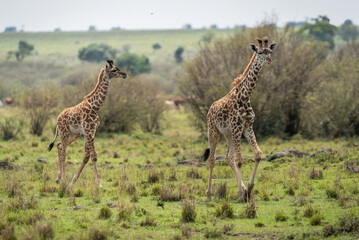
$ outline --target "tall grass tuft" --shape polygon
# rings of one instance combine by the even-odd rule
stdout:
[[[194,222],[195,222],[196,216],[197,215],[195,209],[195,205],[191,200],[187,199],[182,202],[182,203],[181,220],[183,223]]]

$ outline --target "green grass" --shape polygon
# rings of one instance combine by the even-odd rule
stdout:
[[[0,141],[0,160],[6,160],[15,166],[13,170],[0,170],[0,228],[5,228],[11,233],[10,225],[14,226],[14,234],[19,240],[28,236],[53,235],[55,239],[80,238],[84,239],[107,236],[107,239],[177,239],[189,236],[193,239],[221,236],[226,239],[261,237],[293,238],[297,239],[324,238],[321,231],[328,224],[337,226],[339,217],[345,216],[350,212],[359,213],[358,174],[347,172],[344,167],[347,160],[358,162],[359,156],[358,146],[351,140],[339,139],[334,141],[293,139],[287,141],[273,138],[260,140],[259,145],[265,155],[288,148],[311,152],[330,146],[335,154],[315,157],[298,158],[290,156],[270,162],[263,162],[259,165],[254,190],[256,218],[247,218],[243,216],[248,204],[236,201],[236,181],[230,167],[223,162],[217,163],[214,169],[213,189],[214,197],[209,201],[205,195],[208,173],[208,167],[177,166],[176,161],[193,157],[202,153],[207,144],[205,140],[198,140],[200,135],[189,123],[188,115],[182,110],[166,112],[164,123],[165,128],[162,135],[151,135],[146,133],[98,135],[95,142],[98,155],[98,167],[104,189],[98,189],[94,180],[93,170],[90,161],[70,193],[63,193],[63,197],[59,196],[60,186],[55,183],[58,167],[56,147],[52,152],[47,152],[47,146],[54,136],[51,127],[46,128],[43,137],[33,137],[24,130],[17,140]],[[69,147],[67,160],[66,177],[68,182],[81,163],[83,155],[83,140],[79,139]],[[190,199],[195,205],[194,222],[182,222],[183,204]],[[254,164],[253,161],[245,160],[243,168],[243,180],[247,185]],[[355,231],[351,233],[341,233],[331,238],[346,239],[356,239],[359,233]],[[215,196],[216,190],[226,183],[227,193],[224,200]],[[182,197],[160,199],[159,192],[166,190]],[[304,213],[313,207],[320,215],[320,221],[313,219]],[[323,171],[323,178],[309,178],[313,168]],[[242,145],[243,155],[253,156],[250,147],[244,140]],[[217,149],[217,155],[226,154],[226,144],[222,140]],[[148,177],[151,170],[157,172],[159,181],[150,183]],[[338,192],[338,199],[327,197],[327,188]],[[276,216],[279,212],[287,217],[286,221],[275,221]],[[44,157],[49,163],[43,164],[36,161],[38,157]],[[218,209],[223,210],[225,204],[228,215],[218,214]],[[188,171],[196,171],[199,177],[192,178]],[[290,186],[294,190],[294,195],[286,193]],[[71,210],[76,206],[81,206],[85,209]],[[152,168],[142,167],[151,162]],[[176,172],[175,179],[172,172]]]
[[[8,51],[17,49],[17,44],[21,39],[35,46],[35,51],[37,54],[27,59],[36,61],[41,60],[46,60],[52,62],[71,64],[80,62],[77,58],[78,50],[92,43],[105,43],[121,51],[124,45],[130,45],[130,51],[139,54],[144,54],[149,56],[151,60],[163,54],[168,54],[173,55],[175,50],[181,45],[190,53],[197,50],[198,44],[204,34],[208,30],[168,30],[146,31],[134,31],[128,30],[110,31],[80,32],[42,32],[34,33],[30,32],[16,33],[0,33],[0,59],[5,59]],[[223,36],[234,31],[229,29],[227,30],[215,30],[217,36]],[[158,43],[163,47],[155,52],[153,51],[152,45]]]

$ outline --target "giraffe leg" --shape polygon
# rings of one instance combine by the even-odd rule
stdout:
[[[90,150],[90,154],[94,169],[94,173],[96,181],[99,185],[100,188],[102,188],[102,186],[100,178],[98,173],[97,164],[97,155],[94,144],[94,139],[93,137],[90,141],[89,139]]]
[[[73,177],[69,185],[70,188],[78,179],[83,169],[89,160],[90,156],[90,145],[87,144],[87,139],[85,136],[85,152],[83,160],[80,167],[77,172]]]
[[[58,176],[56,180],[56,183],[63,183],[65,179],[63,178],[64,174],[63,175],[64,168],[63,166],[65,162],[66,154],[66,146],[61,142],[58,143],[57,146],[59,161],[59,165]]]
[[[240,137],[233,140],[234,157],[232,154],[232,159],[230,165],[236,177],[238,186],[238,193],[237,195],[239,202],[245,202],[246,200],[246,195],[247,191],[245,186],[242,180],[242,171],[241,166],[242,168],[243,161],[241,153],[240,141]]]
[[[212,191],[212,184],[211,186],[212,179],[213,169],[215,165],[215,156],[216,146],[219,139],[219,132],[216,127],[214,123],[209,123],[208,126],[208,137],[210,152],[209,159],[208,157],[209,170],[208,187],[206,193],[208,199],[211,199]]]
[[[262,152],[258,146],[256,140],[252,125],[251,124],[245,129],[244,134],[247,140],[250,144],[255,155],[255,165],[253,169],[252,175],[248,185],[248,197],[250,197],[251,192],[254,186],[254,181],[258,166],[261,159],[262,153]]]

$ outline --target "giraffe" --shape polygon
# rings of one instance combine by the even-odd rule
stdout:
[[[57,124],[55,136],[48,148],[48,152],[52,149],[56,140],[57,136],[60,136],[60,141],[57,145],[59,160],[59,167],[58,176],[56,180],[57,183],[65,183],[65,170],[66,148],[80,136],[84,135],[85,151],[83,161],[77,172],[73,177],[69,185],[70,186],[76,182],[81,172],[89,160],[90,156],[93,163],[94,172],[96,180],[100,187],[102,187],[99,175],[97,169],[97,155],[94,144],[95,132],[100,123],[98,113],[105,100],[110,82],[110,79],[115,78],[126,78],[127,74],[115,66],[112,60],[107,60],[106,68],[102,68],[99,74],[97,84],[93,91],[86,96],[84,98],[82,102],[73,107],[64,109],[59,115],[57,119]]]
[[[254,180],[259,163],[261,159],[262,152],[257,144],[255,135],[253,129],[253,124],[255,115],[250,103],[250,98],[256,85],[259,75],[264,63],[272,63],[271,55],[272,51],[276,49],[277,44],[273,43],[268,46],[268,38],[264,37],[263,39],[259,38],[255,39],[260,43],[258,48],[254,43],[250,44],[250,49],[254,52],[250,62],[242,75],[234,80],[232,89],[223,97],[212,104],[208,112],[207,116],[208,138],[209,146],[204,153],[204,159],[209,161],[209,172],[208,187],[206,193],[208,198],[211,199],[211,188],[212,174],[215,163],[215,152],[217,143],[221,133],[226,137],[228,149],[226,155],[226,159],[232,170],[236,178],[238,186],[238,201],[243,202],[249,200],[250,194],[254,186]],[[250,144],[255,156],[255,164],[247,190],[242,180],[242,174],[241,169],[243,162],[241,154],[241,148],[240,144],[242,133]]]

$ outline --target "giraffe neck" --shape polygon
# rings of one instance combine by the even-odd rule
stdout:
[[[96,86],[93,91],[84,98],[90,105],[91,109],[97,112],[100,109],[104,102],[107,94],[110,81],[110,80],[109,76],[105,73],[105,68],[101,69],[100,73],[98,77],[98,81]]]
[[[253,63],[249,69],[242,82],[235,87],[236,89],[235,94],[236,92],[236,97],[240,99],[242,101],[248,101],[252,95],[255,88],[261,70],[263,66],[264,62],[259,59],[258,54],[255,58]]]

